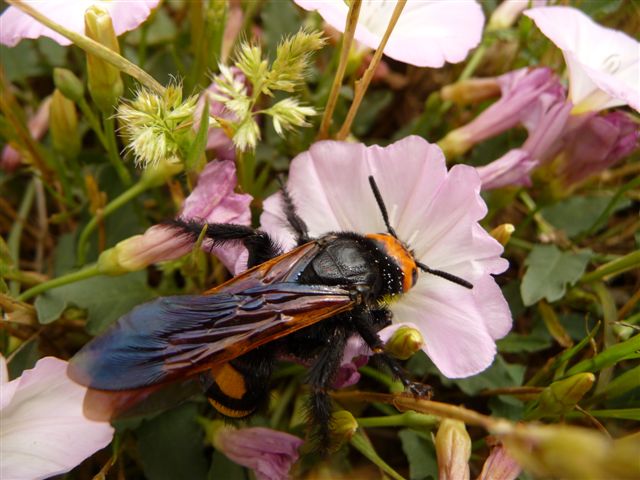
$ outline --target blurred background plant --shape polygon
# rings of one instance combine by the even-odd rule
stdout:
[[[530,4],[525,1],[456,2],[450,13],[422,2],[393,3],[337,2],[337,10],[318,8],[312,2],[219,0],[162,2],[139,1],[125,11],[115,2],[77,2],[78,9],[53,1],[41,12],[57,34],[15,9],[29,2],[8,2],[0,24],[0,203],[0,351],[8,359],[8,378],[19,382],[45,355],[67,359],[90,339],[136,305],[157,296],[200,292],[227,279],[237,268],[240,253],[221,259],[170,238],[155,225],[178,215],[257,226],[263,200],[277,190],[277,175],[288,171],[290,161],[319,138],[338,138],[383,146],[413,133],[441,146],[449,162],[479,167],[488,214],[481,223],[504,245],[510,269],[497,278],[514,318],[513,331],[497,342],[498,352],[490,369],[466,379],[446,379],[421,350],[405,363],[414,378],[432,385],[438,402],[402,401],[390,395],[398,386],[387,373],[361,366],[359,384],[336,392],[335,452],[324,461],[298,444],[305,437],[303,367],[283,362],[275,373],[269,408],[233,429],[221,429],[202,394],[168,411],[117,423],[114,443],[78,465],[67,478],[89,478],[99,472],[125,478],[247,478],[243,465],[254,470],[258,478],[280,478],[292,464],[292,476],[310,478],[523,478],[638,478],[640,399],[640,216],[640,166],[638,150],[638,42],[640,14],[637,2],[560,2],[578,10],[562,11],[565,37],[558,39],[545,19],[558,11],[520,15]],[[410,37],[410,21],[424,15],[451,30],[453,41],[438,45],[427,36],[435,30],[421,26],[425,37]],[[573,44],[572,32],[593,27],[585,17],[628,36],[593,29],[593,45]],[[259,429],[263,444],[236,443],[244,428]],[[256,455],[273,456],[278,468],[250,461]],[[430,54],[419,58],[402,54],[421,48]],[[280,449],[265,451],[271,432]]]

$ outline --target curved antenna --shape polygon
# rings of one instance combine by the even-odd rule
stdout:
[[[373,176],[368,176],[369,182],[377,203],[379,207],[382,214],[383,219],[386,226],[389,234],[393,236],[394,238],[398,238],[395,230],[391,227],[386,207],[384,203],[380,192]]]
[[[443,278],[466,288],[471,289],[473,288],[473,284],[455,275],[440,270],[432,269],[424,264],[420,262],[416,262],[416,265],[422,270],[427,273]]]

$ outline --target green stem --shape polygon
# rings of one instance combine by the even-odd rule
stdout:
[[[105,218],[112,213],[147,190],[151,186],[149,182],[141,180],[132,186],[104,207],[101,215],[92,217],[83,230],[79,238],[77,249],[77,264],[81,265],[85,263],[86,253],[90,236],[97,226],[99,219]]]
[[[90,126],[95,133],[103,147],[107,150],[109,149],[108,143],[101,125],[99,119],[91,109],[89,105],[85,99],[81,98],[78,105],[83,114],[87,120]]]
[[[63,26],[56,23],[29,5],[22,0],[7,0],[7,2],[56,32],[71,40],[76,45],[87,52],[111,64],[121,71],[133,77],[146,87],[162,95],[164,92],[164,87],[145,71],[110,49],[91,39],[83,35],[68,29]]]
[[[610,276],[617,275],[632,269],[639,268],[640,266],[640,250],[637,250],[599,267],[595,270],[584,275],[579,281],[583,283],[588,283],[601,280],[605,277]]]
[[[105,115],[103,119],[105,137],[107,141],[107,146],[108,156],[111,163],[124,185],[131,185],[131,177],[129,172],[124,165],[118,151],[115,129],[115,124],[114,117],[112,116]]]
[[[384,49],[393,30],[405,5],[407,0],[398,0],[395,7],[386,30],[380,44],[376,50],[370,63],[363,75],[361,79],[356,82],[353,102],[350,107],[345,120],[336,137],[339,140],[344,140],[350,132],[352,124],[364,96],[372,79],[376,69],[381,59]]]
[[[18,215],[12,227],[7,240],[7,247],[9,251],[9,254],[15,265],[19,265],[20,249],[20,241],[22,234],[24,224],[32,207],[35,194],[35,180],[32,180],[29,184],[25,192],[18,211]],[[19,292],[20,287],[19,283],[12,281],[10,284],[10,293],[15,297]]]
[[[325,139],[329,137],[329,129],[339,94],[340,87],[341,87],[348,62],[349,53],[352,45],[361,5],[362,0],[355,0],[350,3],[342,43],[339,63],[331,88],[317,138],[320,139]]]
[[[101,274],[96,263],[82,269],[56,278],[42,283],[27,290],[17,297],[19,301],[25,301],[39,294],[54,288],[58,287],[79,281]]]
[[[440,422],[439,418],[433,415],[423,414],[411,411],[408,411],[401,414],[386,416],[361,418],[357,419],[358,425],[363,428],[376,427],[408,427],[420,429],[431,429]]]
[[[617,319],[617,308],[610,292],[602,282],[595,282],[591,285],[600,302],[604,318],[603,327],[603,351],[616,343],[613,331],[613,326]],[[601,370],[595,390],[596,394],[604,390],[610,381],[613,375],[613,370],[614,366],[610,366]]]

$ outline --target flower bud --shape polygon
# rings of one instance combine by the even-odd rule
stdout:
[[[57,88],[54,92],[50,106],[50,128],[54,149],[67,158],[72,158],[76,156],[80,150],[80,138],[78,132],[78,118],[74,102],[65,97]]]
[[[519,475],[521,471],[521,468],[516,461],[512,458],[501,444],[497,444],[491,448],[490,454],[484,464],[481,472],[477,480],[515,480]]]
[[[511,224],[505,223],[507,224],[502,224],[498,226],[491,230],[490,235],[499,242],[502,246],[506,246],[510,239],[512,234],[515,230],[515,227]]]
[[[640,445],[637,438],[627,442],[613,441],[596,431],[584,428],[561,425],[546,425],[524,424],[518,426],[501,438],[508,451],[523,468],[537,477],[548,478],[605,479],[605,478],[630,479],[640,478],[640,463],[637,458]]]
[[[574,375],[566,379],[554,382],[542,391],[538,398],[534,408],[529,415],[529,418],[536,419],[547,417],[556,417],[567,413],[574,409],[576,405],[582,398],[592,387],[595,381],[595,375],[588,372]]]
[[[120,71],[114,66],[98,57],[88,53],[87,58],[88,85],[89,91],[94,101],[101,111],[108,114],[112,112],[114,106],[122,95],[124,89]],[[85,32],[86,36],[119,54],[120,52],[119,44],[114,30],[111,18],[107,10],[97,5],[93,5],[85,12]]]
[[[471,78],[471,79],[460,81],[442,88],[441,92],[442,100],[451,101],[458,105],[466,105],[476,103],[499,96],[501,91],[500,84],[496,78]]]
[[[175,158],[163,160],[149,166],[145,169],[141,178],[141,182],[143,182],[150,187],[159,186],[183,170],[183,165]]]
[[[82,82],[74,73],[67,69],[61,68],[54,68],[54,83],[57,89],[60,90],[65,97],[77,103],[83,99],[84,95],[84,87]]]
[[[102,274],[115,275],[141,270],[154,263],[176,259],[188,253],[194,247],[194,242],[189,236],[176,234],[175,230],[162,225],[156,225],[149,228],[144,234],[131,237],[121,241],[113,247],[102,252],[98,260],[98,268]]]
[[[408,326],[401,326],[395,331],[384,346],[386,353],[400,360],[405,360],[409,358],[422,348],[425,344],[424,339],[420,331],[415,328]]]
[[[340,410],[332,414],[331,427],[331,433],[333,444],[336,449],[343,444],[351,439],[351,438],[356,432],[358,428],[358,424],[356,420],[350,412],[346,410]]]
[[[471,440],[466,430],[464,423],[458,420],[448,419],[443,419],[437,432],[435,442],[439,474],[439,480],[468,480],[470,477],[470,472],[468,464],[471,452]]]

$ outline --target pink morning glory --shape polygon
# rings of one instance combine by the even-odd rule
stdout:
[[[87,389],[70,380],[66,374],[67,362],[53,357],[46,357],[38,361],[33,369],[24,371],[20,377],[8,382],[5,359],[0,356],[0,449],[0,479],[27,480],[49,478],[69,471],[95,452],[107,446],[113,438],[114,430],[109,423],[93,421],[86,418],[83,413],[83,401]]]
[[[470,50],[480,43],[484,21],[482,9],[477,2],[471,0],[443,1],[423,0],[407,2],[384,50],[385,55],[402,62],[422,67],[442,67],[445,62],[456,63],[463,61],[467,56]],[[395,7],[395,2],[363,0],[354,39],[375,50],[379,46]],[[348,3],[341,0],[294,0],[298,5],[307,10],[316,10],[328,24],[344,33],[348,11]]]
[[[84,16],[87,9],[93,5],[99,5],[108,11],[112,19],[115,33],[119,35],[136,28],[148,18],[153,8],[158,5],[160,0],[121,0],[117,1],[95,0],[23,0],[28,4],[55,22],[77,33],[84,34]],[[45,26],[15,7],[9,6],[0,17],[0,43],[9,46],[15,46],[21,39],[34,39],[44,36],[49,37],[61,45],[71,45],[70,40]]]
[[[628,104],[636,110],[640,110],[640,43],[622,32],[600,26],[580,10],[570,7],[554,6],[536,8],[525,11],[525,15],[529,16],[543,33],[562,51],[569,70],[569,99],[575,105],[573,113],[595,111]]]
[[[213,437],[214,447],[237,464],[250,468],[254,471],[257,480],[282,480],[288,478],[291,467],[299,457],[298,450],[302,444],[303,440],[291,434],[266,428],[258,427],[236,429],[226,426],[218,428]]]
[[[480,195],[481,180],[475,168],[458,164],[447,172],[444,156],[440,148],[412,135],[385,148],[353,143],[330,141],[318,142],[292,161],[287,184],[300,215],[307,222],[311,236],[318,236],[331,231],[353,231],[365,234],[387,231],[368,182],[368,176],[373,174],[389,211],[391,222],[399,237],[412,248],[418,260],[433,268],[446,271],[469,281],[475,286],[470,290],[430,274],[422,274],[414,288],[390,306],[395,322],[412,322],[420,330],[425,341],[423,349],[443,374],[451,378],[466,377],[484,370],[491,364],[496,352],[495,340],[508,334],[512,321],[508,305],[492,275],[505,271],[509,263],[500,257],[504,248],[477,223],[488,211]],[[262,227],[288,249],[295,245],[283,213],[280,194],[265,199]]]

